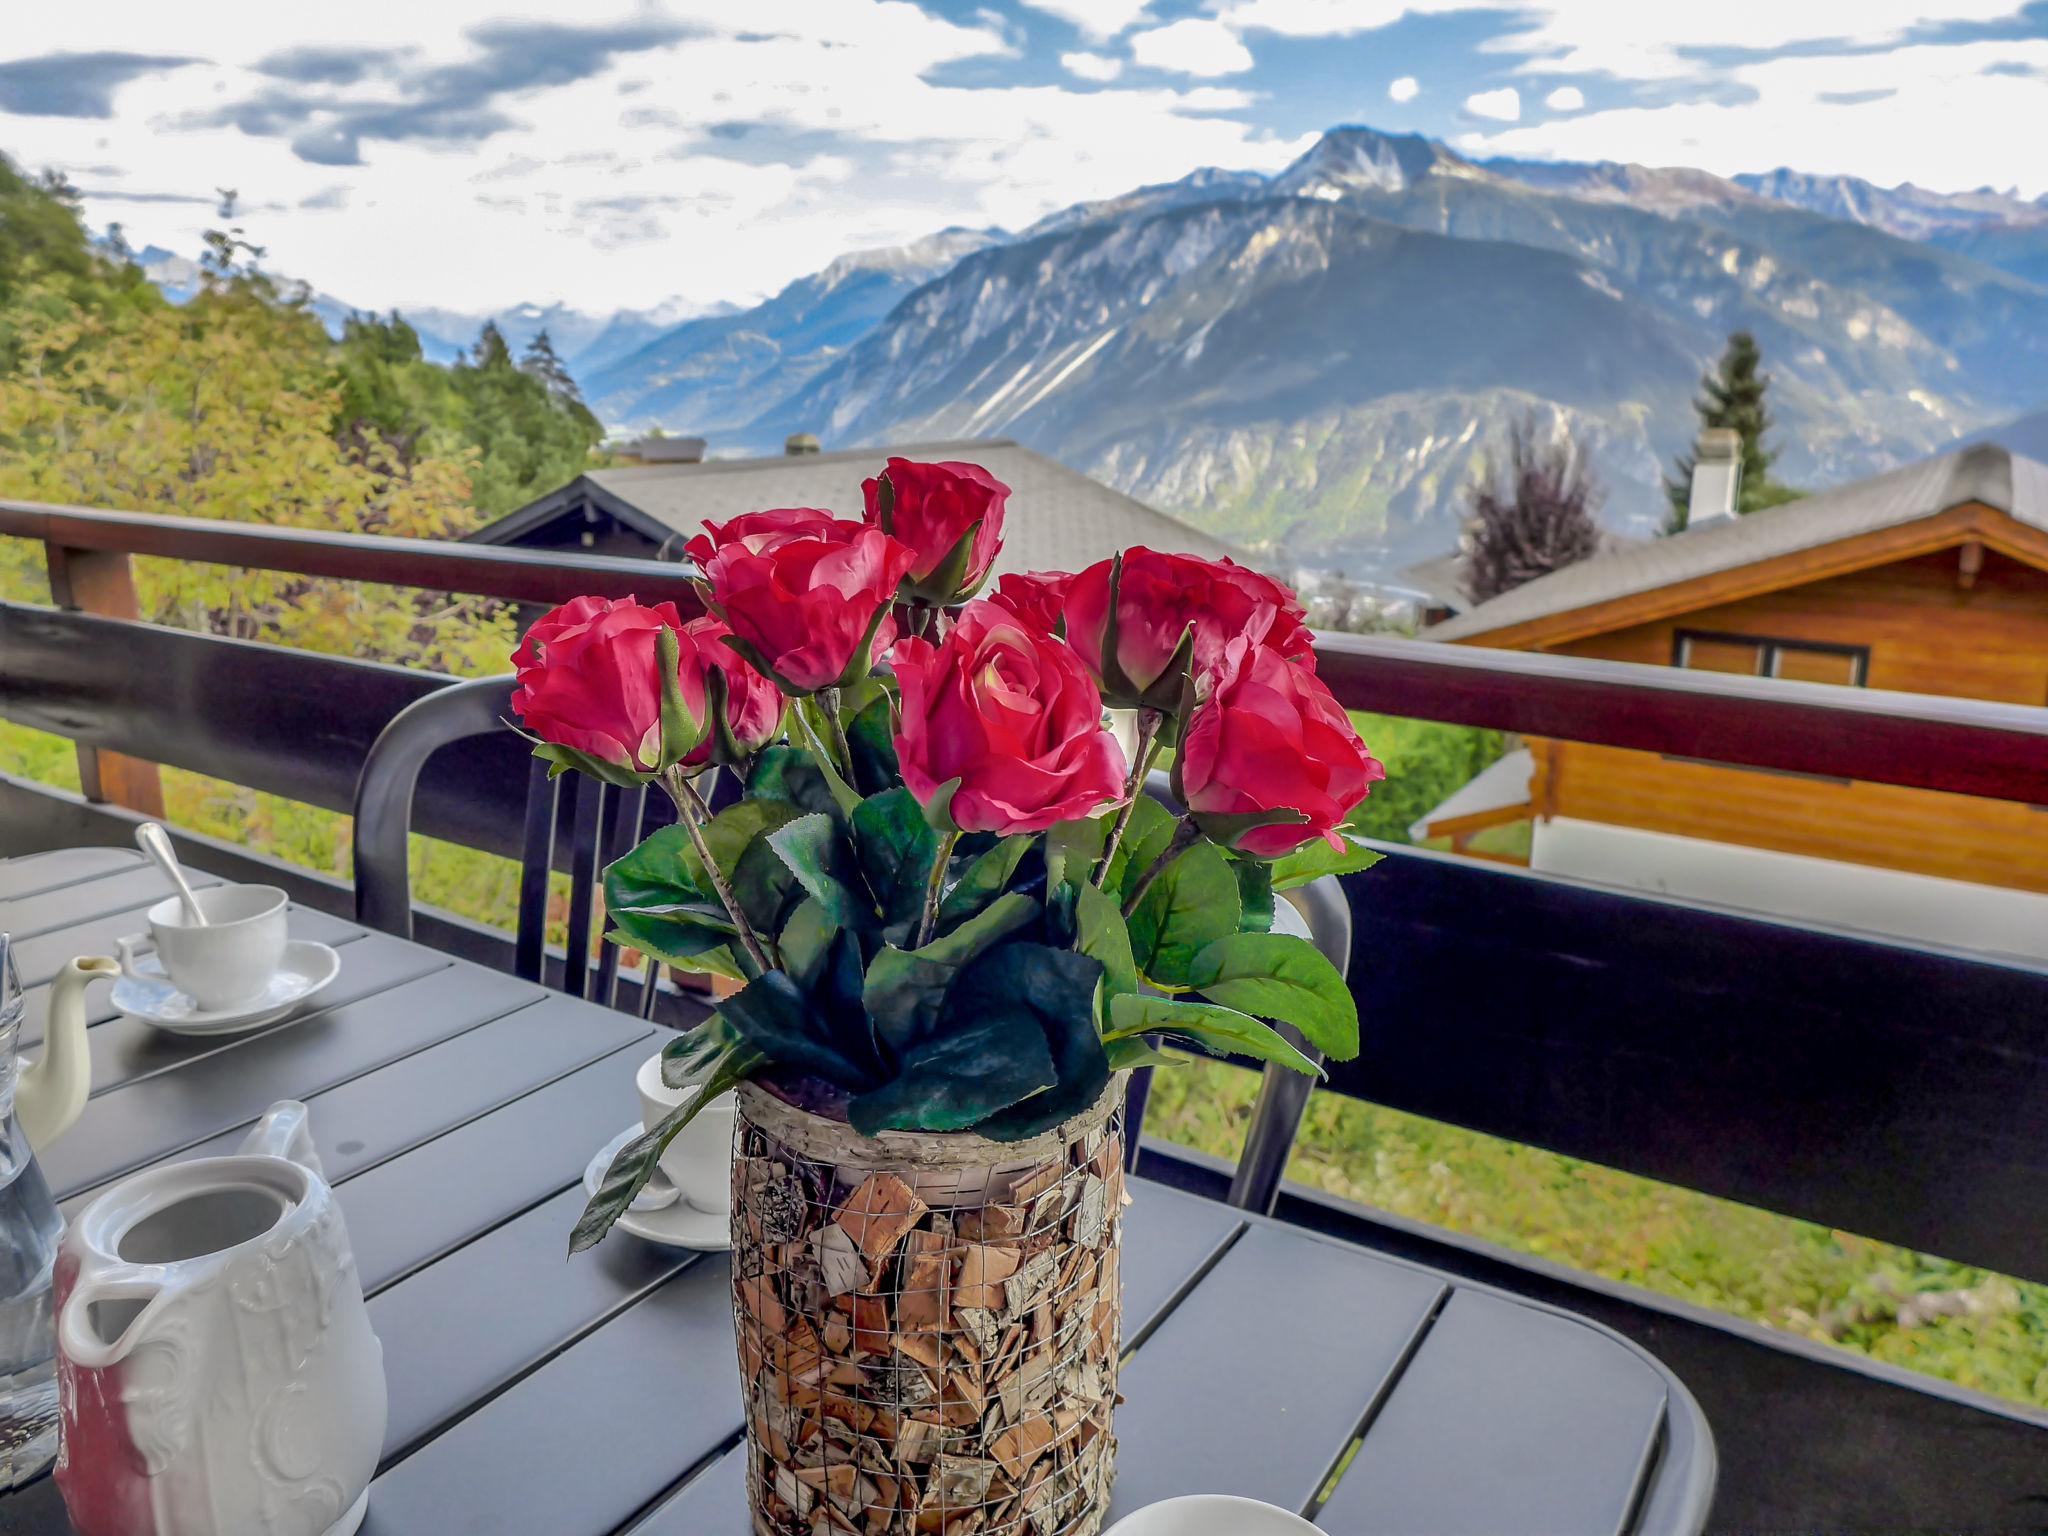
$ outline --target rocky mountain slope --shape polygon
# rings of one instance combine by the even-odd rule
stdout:
[[[1663,518],[1660,474],[1694,429],[1688,402],[1696,378],[1734,328],[1755,331],[1774,375],[1782,478],[1818,486],[1871,472],[2048,398],[2048,289],[1939,247],[1798,208],[1699,172],[1472,164],[1429,140],[1339,129],[1275,178],[1199,178],[1068,211],[1013,241],[976,251],[905,299],[850,350],[738,430],[739,441],[761,445],[800,428],[837,443],[1011,434],[1168,509],[1280,558],[1379,573],[1446,547],[1455,536],[1465,487],[1515,415],[1529,410],[1580,435],[1608,486],[1608,522],[1646,532]]]

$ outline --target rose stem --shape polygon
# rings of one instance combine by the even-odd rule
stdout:
[[[1164,718],[1161,712],[1148,708],[1139,710],[1137,725],[1137,750],[1125,788],[1124,800],[1106,838],[1102,857],[1093,875],[1092,884],[1099,888],[1105,884],[1109,868],[1132,816],[1138,794],[1143,793],[1143,787],[1160,747],[1158,737]]]
[[[954,831],[943,835],[926,887],[922,915],[914,948],[922,947],[930,941],[935,928],[943,892],[944,878],[960,832]]]
[[[757,975],[773,968],[722,871],[711,854],[702,832],[701,823],[709,818],[709,808],[677,765],[663,774],[660,781],[676,805],[679,817],[718,897],[733,921],[738,939],[757,968]]]
[[[1168,845],[1141,876],[1123,908],[1124,916],[1129,917],[1157,879],[1163,874],[1173,861],[1203,836],[1191,817],[1179,822]]]
[[[848,740],[845,734],[841,714],[841,695],[837,686],[818,691],[817,698],[829,729],[832,747],[837,755],[840,766],[848,782],[853,782],[854,770]]]

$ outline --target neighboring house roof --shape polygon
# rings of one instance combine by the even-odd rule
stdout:
[[[1531,808],[1534,762],[1532,752],[1524,746],[1504,754],[1410,826],[1408,835],[1418,842],[1450,832],[1526,816]]]
[[[659,542],[683,543],[708,521],[722,522],[745,512],[782,507],[814,507],[857,518],[863,510],[862,482],[893,456],[922,460],[967,460],[980,464],[1011,488],[998,572],[1052,569],[1076,570],[1135,545],[1211,558],[1247,559],[1243,552],[1011,440],[952,441],[752,459],[618,467],[589,471],[569,485],[469,535],[469,541],[508,544],[578,505],[591,504]]]
[[[2048,534],[2048,467],[1991,442],[1919,462],[1866,480],[1769,509],[1709,523],[1616,553],[1596,556],[1519,587],[1426,630],[1423,637],[1455,642],[1922,521],[1966,504],[1981,503]]]
[[[1411,585],[1452,613],[1462,613],[1475,606],[1469,587],[1469,552],[1461,548],[1405,568],[1399,574]],[[1597,555],[1604,555],[1635,547],[1645,541],[1638,536],[1612,530],[1601,530]]]

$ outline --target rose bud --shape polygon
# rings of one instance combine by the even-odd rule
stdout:
[[[616,600],[585,596],[553,610],[532,624],[513,657],[517,675],[512,707],[527,729],[543,743],[539,754],[564,766],[582,768],[614,783],[638,783],[702,745],[707,715],[703,665],[673,602],[644,606],[630,597]]]
[[[785,701],[778,687],[723,641],[731,631],[715,617],[707,615],[684,625],[685,643],[694,645],[702,666],[711,725],[703,741],[680,760],[685,768],[693,769],[712,763],[727,764],[745,761],[775,740],[781,733]]]
[[[704,531],[690,538],[684,546],[684,554],[702,570],[715,552],[729,544],[739,544],[756,554],[764,554],[790,539],[814,534],[821,528],[839,521],[832,512],[812,508],[791,508],[758,511],[739,515],[722,524],[705,522]]]
[[[1007,573],[999,579],[996,592],[990,599],[1019,617],[1051,634],[1064,635],[1066,591],[1074,579],[1071,574],[1062,572]]]
[[[1066,637],[1099,680],[1111,706],[1178,710],[1186,682],[1211,674],[1222,664],[1225,648],[1240,637],[1313,668],[1312,640],[1300,605],[1283,585],[1233,562],[1157,552],[1139,547],[1083,570],[1072,579],[1065,597]],[[1114,628],[1114,656],[1104,656],[1104,639]]]
[[[864,481],[865,520],[917,552],[903,597],[934,606],[950,606],[971,597],[982,586],[1002,544],[1002,528],[1009,489],[978,465],[961,462],[924,463],[893,457],[879,476]]]
[[[934,817],[949,785],[945,815],[962,831],[1006,834],[1042,831],[1060,821],[1082,817],[1121,797],[1127,769],[1122,750],[1102,725],[1101,695],[1069,647],[990,601],[969,602],[940,644],[909,637],[897,643],[892,660],[901,693],[901,727],[895,741],[905,783]]]
[[[754,549],[752,535],[723,544],[702,565],[713,609],[731,631],[725,641],[789,695],[807,694],[859,680],[895,638],[888,609],[915,556],[911,550],[876,529],[852,521],[827,520],[787,534],[762,534],[763,548]]]
[[[1232,643],[1210,686],[1186,725],[1173,771],[1175,792],[1206,836],[1255,858],[1277,858],[1317,835],[1342,848],[1337,829],[1386,771],[1369,753],[1342,707],[1314,672],[1268,647],[1241,640]]]

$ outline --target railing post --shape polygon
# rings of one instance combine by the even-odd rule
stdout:
[[[135,621],[141,617],[129,556],[124,552],[81,549],[45,542],[46,559],[53,601],[62,609]],[[114,804],[160,820],[165,812],[158,764],[78,743],[76,749],[82,790],[87,800]]]

